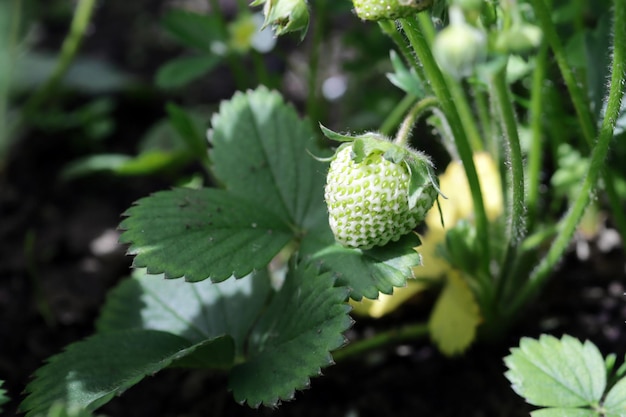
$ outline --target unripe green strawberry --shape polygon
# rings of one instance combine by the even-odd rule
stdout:
[[[391,20],[405,17],[413,15],[431,6],[434,0],[353,0],[355,11],[358,17],[364,20],[370,20],[374,21],[383,20]]]
[[[363,249],[369,249],[375,246],[382,246],[411,232],[423,219],[437,198],[438,192],[438,184],[432,170],[432,165],[428,158],[422,154],[403,148],[388,141],[375,134],[369,134],[355,138],[354,142],[345,144],[340,147],[330,165],[325,190],[325,198],[329,213],[329,223],[337,241],[344,246]]]

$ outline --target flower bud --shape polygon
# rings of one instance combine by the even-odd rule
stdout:
[[[376,21],[383,20],[391,20],[411,16],[429,7],[433,4],[433,0],[353,0],[354,9],[358,17],[364,20]]]
[[[300,32],[302,39],[305,35],[309,24],[309,12],[306,0],[256,0],[250,4],[253,6],[264,4],[264,10],[265,18],[264,27],[271,25],[276,35],[280,36],[286,33],[293,32]]]
[[[542,37],[542,32],[540,28],[531,24],[522,23],[515,25],[509,29],[499,34],[495,43],[495,48],[500,51],[516,54],[523,54],[531,51],[540,45]]]
[[[466,23],[462,18],[458,19],[459,13],[463,13],[457,7],[450,7],[451,24],[439,32],[434,40],[433,49],[433,53],[436,60],[442,70],[452,76],[458,79],[471,75],[477,63],[483,61],[486,56],[486,37],[482,31]],[[457,16],[457,18],[453,20],[453,16]]]

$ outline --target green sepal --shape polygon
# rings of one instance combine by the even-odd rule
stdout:
[[[432,185],[440,195],[441,193],[436,175],[435,175],[432,163],[426,156],[416,152],[411,152],[409,157],[403,160],[409,172],[410,176],[408,195],[409,209],[413,209],[421,197],[428,183],[432,184]]]
[[[319,125],[322,132],[327,138],[335,141],[344,142],[352,142],[357,137],[355,136],[347,135],[343,135],[333,131],[327,128],[323,125],[320,123]]]
[[[391,162],[397,163],[394,159],[401,158],[402,149],[395,145],[394,145],[380,134],[372,132],[369,132],[354,139],[352,150],[352,158],[354,162],[359,163],[361,162],[371,154],[376,151],[382,152],[384,157]]]

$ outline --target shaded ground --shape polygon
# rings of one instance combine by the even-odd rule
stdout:
[[[312,380],[311,389],[297,393],[295,401],[284,404],[277,410],[262,409],[257,411],[235,404],[227,390],[225,376],[211,372],[168,370],[144,381],[107,405],[102,412],[112,416],[329,416],[526,416],[530,408],[512,391],[503,375],[502,359],[522,336],[537,336],[544,331],[557,335],[565,333],[595,342],[604,354],[613,352],[622,358],[626,350],[625,259],[620,247],[606,253],[596,250],[593,243],[590,258],[583,262],[572,253],[566,259],[549,286],[506,340],[494,345],[478,345],[457,359],[442,358],[426,341],[374,352],[356,360],[348,360],[323,371],[326,376]],[[63,167],[84,151],[63,137],[35,132],[16,145],[9,161],[6,178],[0,181],[0,376],[14,401],[5,407],[6,415],[13,415],[29,377],[47,357],[61,351],[63,347],[92,333],[94,320],[108,290],[129,272],[130,259],[115,242],[120,215],[134,200],[171,185],[167,178],[123,179],[100,175],[69,182],[59,181],[58,174]],[[108,148],[131,153],[139,136],[163,114],[163,97],[119,96],[114,116],[119,125]],[[105,56],[124,63],[138,73],[151,71],[150,54],[133,56],[134,61],[124,54],[139,41],[131,39],[134,32],[114,31],[106,42],[97,36],[91,46]],[[389,324],[390,320],[378,322],[359,320],[348,336],[359,338]],[[128,20],[141,9],[134,10],[126,7],[107,9],[97,19]],[[229,96],[227,83],[219,83],[220,89],[207,90],[205,100],[215,100]],[[393,316],[393,320],[410,320],[415,313],[410,307]],[[156,12],[160,2],[147,2],[143,5]],[[144,35],[148,53],[153,47]]]

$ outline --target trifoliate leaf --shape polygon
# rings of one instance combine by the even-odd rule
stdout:
[[[332,233],[325,229],[319,233],[307,235],[303,240],[300,250],[302,256],[305,260],[313,262],[324,270],[330,271],[336,275],[338,284],[350,288],[350,297],[358,301],[365,297],[371,299],[377,299],[380,292],[391,295],[394,287],[404,287],[408,278],[414,277],[412,268],[421,264],[421,258],[416,249],[421,243],[418,236],[414,232],[404,236],[396,242],[391,242],[383,247],[375,247],[369,250],[354,249],[345,247],[335,242]]]
[[[27,412],[27,417],[46,412],[54,402],[63,402],[70,408],[81,408],[93,411],[138,382],[146,376],[151,375],[192,353],[197,349],[211,345],[215,350],[232,349],[232,340],[227,337],[213,339],[194,344],[181,337],[164,332],[151,330],[129,330],[95,335],[85,340],[69,345],[64,352],[50,358],[46,365],[37,370],[34,380],[25,388],[28,394],[20,407]]]
[[[310,377],[321,374],[320,368],[333,364],[330,352],[346,343],[342,333],[350,327],[349,307],[345,302],[348,295],[347,289],[336,287],[330,274],[319,275],[314,267],[310,266],[306,269],[299,267],[288,275],[283,286],[270,305],[250,336],[247,361],[233,368],[229,384],[237,401],[255,407],[261,404],[275,407],[280,401],[292,399],[295,390],[308,387]]]
[[[603,403],[603,407],[608,413],[612,413],[617,415],[622,416],[626,414],[626,378],[622,378],[611,388],[605,398]]]
[[[323,201],[323,191],[327,166],[310,155],[327,156],[328,152],[319,148],[315,141],[315,135],[308,122],[300,119],[294,109],[285,103],[279,94],[261,87],[256,90],[245,93],[236,93],[232,99],[221,104],[219,113],[212,118],[212,128],[209,137],[213,148],[210,152],[214,174],[229,191],[254,202],[254,207],[266,208],[281,218],[302,229],[307,229],[319,223],[326,213]]]
[[[461,353],[472,343],[476,336],[476,330],[481,321],[480,310],[468,285],[457,272],[449,272],[444,290],[440,295],[434,307],[428,324],[431,337],[443,354],[450,356]]]
[[[132,278],[125,280],[110,292],[95,327],[100,333],[133,329],[148,329],[165,331],[185,338],[193,342],[198,342],[226,334],[233,337],[237,354],[242,354],[246,336],[263,308],[270,293],[270,282],[266,272],[261,271],[241,279],[232,278],[220,283],[212,283],[208,280],[196,283],[188,283],[181,280],[166,280],[161,276],[152,276],[137,270]]]
[[[603,359],[597,347],[589,341],[582,343],[573,337],[565,335],[560,340],[548,335],[542,335],[539,340],[524,337],[520,342],[520,347],[511,349],[511,354],[504,359],[506,365],[509,369],[505,374],[511,383],[514,390],[529,403],[538,406],[564,408],[597,405],[602,397],[606,384],[606,373]]]
[[[149,274],[164,273],[167,278],[183,277],[188,281],[200,281],[208,278],[217,283],[233,275],[238,278],[248,274],[254,270],[264,268],[270,261],[293,237],[293,232],[283,220],[256,203],[217,189],[176,189],[160,192],[140,200],[124,214],[128,216],[119,227],[125,230],[119,239],[123,243],[130,243],[129,253],[135,255],[133,267],[146,267]]]

